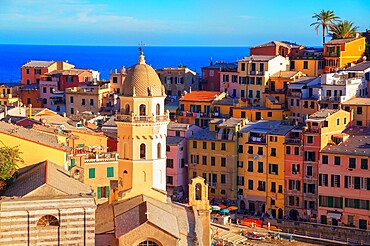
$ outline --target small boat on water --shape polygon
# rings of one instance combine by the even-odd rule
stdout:
[[[244,236],[248,238],[248,239],[255,240],[264,240],[265,238],[265,236],[261,235],[257,234],[259,233],[253,232],[247,232],[245,231],[241,234]]]

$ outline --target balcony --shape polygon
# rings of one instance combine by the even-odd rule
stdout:
[[[209,183],[209,187],[216,188],[217,186],[217,182],[209,182],[208,185]]]
[[[286,144],[296,144],[300,145],[301,143],[301,139],[297,138],[287,138],[285,141]]]
[[[289,97],[301,98],[302,93],[300,92],[288,92],[287,95]]]
[[[318,127],[304,127],[303,130],[305,133],[310,133],[319,134],[321,133],[321,129]]]
[[[342,96],[324,96],[326,97],[322,97],[321,100],[321,101],[332,102],[341,102]]]
[[[251,136],[250,138],[249,136],[248,142],[251,143],[257,143],[266,144],[266,138],[264,137],[259,137]]]
[[[142,123],[148,122],[152,123],[157,122],[164,122],[169,121],[169,117],[168,114],[164,115],[150,116],[136,116],[120,114],[117,114],[115,120],[117,121],[124,122],[128,122],[139,123],[144,122]]]

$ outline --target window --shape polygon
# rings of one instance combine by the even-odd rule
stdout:
[[[346,125],[347,123],[347,118],[345,116],[343,119],[343,124]]]
[[[246,118],[246,113],[247,112],[243,111],[241,113],[241,118]]]
[[[308,61],[304,61],[303,65],[303,69],[308,69]]]
[[[340,175],[331,175],[331,187],[335,187],[339,188],[340,186]]]
[[[173,176],[166,176],[166,184],[168,184],[172,185],[173,183]]]
[[[258,151],[257,154],[259,155],[263,155],[263,147],[258,147]]]
[[[245,63],[241,63],[241,71],[245,71],[245,66],[246,64]]]
[[[294,106],[294,99],[290,99],[290,106]]]
[[[283,187],[284,186],[280,185],[278,187],[278,193],[282,193],[283,191]]]
[[[222,184],[226,184],[226,175],[225,174],[221,174],[221,182]]]
[[[258,173],[263,173],[263,162],[258,162]]]
[[[368,159],[361,159],[361,169],[367,170],[368,168]]]
[[[223,195],[226,195],[226,192],[223,188],[220,193]]]
[[[277,136],[270,136],[270,142],[277,142]]]
[[[74,103],[74,97],[72,96],[70,96],[70,103]]]
[[[238,148],[238,153],[243,153],[243,145],[239,145]]]
[[[95,178],[95,168],[89,168],[89,177],[90,179]]]
[[[292,164],[292,174],[296,174],[300,173],[300,164]]]
[[[315,184],[306,184],[305,182],[304,187],[304,193],[309,193],[314,194],[316,193]]]
[[[248,180],[248,188],[249,190],[253,190],[253,180]]]
[[[311,166],[307,166],[306,172],[307,176],[312,176],[313,171],[313,167]]]
[[[328,174],[319,174],[319,186],[324,186],[328,187]]]
[[[166,168],[173,168],[173,164],[174,160],[172,159],[167,159],[166,162]]]
[[[271,156],[276,156],[276,148],[271,148]]]
[[[243,166],[243,161],[238,161],[238,167],[242,168]]]
[[[299,154],[299,147],[294,147],[294,155],[298,156]]]
[[[286,146],[286,154],[289,155],[291,154],[291,147],[290,146]]]
[[[35,69],[34,72],[34,74],[41,74],[41,69]]]
[[[90,106],[93,106],[94,104],[94,99],[90,99]]]
[[[53,93],[54,91],[53,87],[52,89],[51,87],[49,90],[50,93]]]
[[[140,143],[140,159],[145,159],[146,157],[146,146],[143,142],[141,145]]]
[[[356,159],[354,158],[349,158],[349,168],[356,168]]]
[[[202,156],[202,163],[203,165],[207,165],[207,156]]]
[[[43,93],[46,93],[47,92],[47,88],[45,87],[43,87]]]
[[[221,143],[221,150],[224,150],[225,152],[226,148],[226,143]]]
[[[276,164],[269,164],[269,174],[279,175],[278,174],[278,165]]]
[[[203,149],[207,149],[207,142],[203,142]]]
[[[362,113],[362,107],[357,107],[357,114],[361,115]]]
[[[311,143],[312,145],[313,141],[313,136],[307,136],[307,143]]]
[[[59,222],[57,218],[51,215],[46,215],[42,217],[41,217],[37,222],[36,226],[40,227],[39,226],[43,227],[48,226],[60,226]]]
[[[73,82],[73,76],[66,76],[66,82]]]
[[[339,156],[335,156],[334,159],[334,165],[340,165],[340,157]]]
[[[305,161],[309,161],[314,162],[315,160],[315,152],[309,151],[305,151]]]
[[[267,117],[272,117],[272,112],[268,112],[267,115]]]
[[[293,70],[295,69],[295,61],[290,61],[290,69]]]
[[[271,192],[276,192],[276,182],[271,182]]]
[[[216,163],[215,158],[213,155],[211,158],[211,166],[215,166],[215,161]]]
[[[193,148],[196,149],[197,147],[197,141],[193,141]]]
[[[253,154],[253,146],[248,146],[248,154]]]
[[[238,176],[237,179],[237,185],[244,186],[244,176]]]
[[[44,105],[47,104],[47,99],[45,98],[43,98],[43,103]]]
[[[82,99],[82,105],[86,105],[86,100],[84,99]]]
[[[253,172],[253,161],[248,161],[248,172]]]
[[[214,150],[216,149],[216,145],[215,142],[212,142],[211,145],[211,149]]]
[[[221,167],[226,167],[226,158],[222,157],[221,160]]]
[[[70,108],[70,113],[73,114],[74,114],[74,108]]]
[[[323,155],[322,158],[322,164],[328,164],[328,156],[327,155]]]
[[[107,178],[115,177],[114,176],[114,167],[107,167]]]
[[[265,181],[258,181],[258,186],[257,190],[260,191],[265,191]]]

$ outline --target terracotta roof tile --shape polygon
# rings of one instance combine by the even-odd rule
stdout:
[[[344,38],[342,39],[333,39],[326,43],[324,44],[327,45],[343,44],[359,39],[360,38]]]
[[[53,61],[35,61],[31,60],[31,61],[23,65],[22,67],[27,68],[46,68],[53,64],[55,62]]]
[[[356,97],[351,99],[350,99],[345,102],[341,103],[344,105],[365,105],[370,106],[370,98],[364,98]]]
[[[180,100],[181,101],[205,101],[212,102],[217,96],[221,94],[221,92],[211,91],[191,91],[191,93],[188,93],[181,97]]]

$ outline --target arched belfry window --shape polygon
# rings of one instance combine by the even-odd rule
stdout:
[[[157,159],[160,159],[161,157],[161,143],[158,143],[157,146]]]
[[[156,115],[160,115],[161,113],[160,114],[161,110],[159,102],[156,106]]]
[[[195,200],[201,200],[202,198],[202,185],[199,183],[197,183],[195,187]]]
[[[143,142],[140,146],[140,159],[146,159],[146,146]]]
[[[46,226],[60,226],[58,219],[54,216],[50,215],[44,215],[46,216],[41,217],[37,222],[36,226],[41,226],[39,227]]]
[[[130,106],[131,105],[127,104],[125,106],[125,115],[129,115],[130,113]]]
[[[140,113],[139,111],[140,115],[141,116],[146,116],[147,115],[146,112],[146,105],[145,104],[141,104],[139,108]]]
[[[138,246],[161,246],[155,242],[150,240],[145,240],[147,241],[144,241],[138,244]]]

